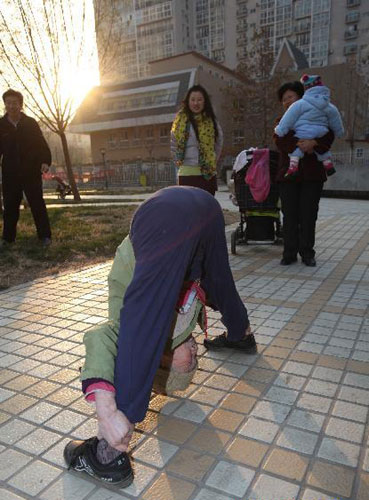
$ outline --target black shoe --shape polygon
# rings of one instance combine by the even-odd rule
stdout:
[[[314,257],[304,257],[303,256],[302,261],[306,266],[311,267],[315,267],[316,265],[316,261]]]
[[[118,484],[122,487],[128,487],[133,481],[133,473],[128,455],[125,452],[121,454],[108,464],[101,464],[96,457],[96,452],[98,441],[97,436],[83,441],[70,441],[66,446],[64,450],[64,459],[68,467],[68,470],[72,469],[78,472],[84,472],[96,479],[105,483],[112,484]]]
[[[217,350],[223,348],[231,348],[243,351],[247,353],[253,354],[257,352],[257,345],[253,334],[248,335],[243,339],[239,341],[228,341],[226,336],[226,332],[225,332],[212,340],[204,339],[204,345],[207,349],[212,350]]]
[[[291,258],[289,258],[283,257],[280,262],[280,265],[286,266],[291,264],[297,262],[297,257]]]

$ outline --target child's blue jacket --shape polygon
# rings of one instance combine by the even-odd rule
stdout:
[[[327,133],[328,129],[332,130],[336,137],[342,137],[344,134],[344,128],[340,114],[336,106],[330,103],[330,90],[325,86],[317,86],[307,90],[302,98],[291,105],[286,112],[275,129],[275,133],[281,137],[285,136],[290,130],[294,130],[297,137],[301,139],[312,139],[321,137]]]

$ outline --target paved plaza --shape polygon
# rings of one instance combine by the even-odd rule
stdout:
[[[107,275],[111,262],[78,272],[48,278],[14,287],[0,294],[0,499],[91,500],[141,499],[146,500],[231,500],[239,499],[272,500],[369,500],[369,201],[322,199],[317,231],[317,268],[309,268],[300,263],[285,267],[280,266],[281,247],[268,245],[238,247],[238,254],[230,258],[238,289],[248,308],[259,347],[258,355],[249,356],[235,352],[206,352],[202,346],[203,336],[197,332],[200,358],[198,371],[191,388],[175,397],[153,396],[145,421],[138,425],[131,446],[136,481],[128,489],[110,488],[66,470],[61,452],[70,438],[87,438],[97,433],[93,410],[81,397],[79,374],[84,355],[83,334],[90,326],[104,321],[107,315]],[[210,313],[211,336],[223,332],[218,314]]]

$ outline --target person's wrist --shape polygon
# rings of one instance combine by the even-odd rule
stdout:
[[[111,392],[105,391],[95,391],[96,412],[99,419],[109,418],[117,409],[115,398],[115,394]]]

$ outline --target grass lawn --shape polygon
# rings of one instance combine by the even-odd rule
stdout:
[[[9,249],[0,251],[0,290],[11,286],[56,273],[76,270],[108,260],[113,258],[117,247],[129,231],[130,220],[137,206],[87,206],[80,207],[49,208],[48,212],[52,229],[53,237],[52,245],[45,249],[39,243],[30,210],[22,211],[18,227],[17,241]],[[239,213],[224,211],[226,225],[238,221]]]
[[[51,246],[45,249],[39,244],[30,210],[22,211],[18,227],[17,242],[7,250],[0,252],[0,288],[4,289],[10,286],[52,274],[80,268],[113,258],[116,248],[128,232],[131,218],[136,206],[116,206],[92,207],[87,207],[53,208],[48,210],[53,236],[53,241]]]

